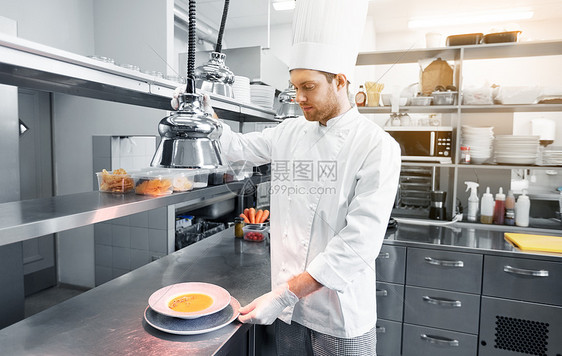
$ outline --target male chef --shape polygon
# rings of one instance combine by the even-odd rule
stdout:
[[[240,309],[239,320],[244,323],[268,324],[275,323],[277,355],[376,355],[376,307],[375,260],[380,250],[397,190],[400,165],[400,149],[397,143],[378,125],[361,115],[350,103],[347,84],[353,74],[367,9],[366,0],[298,0],[296,6],[293,27],[293,42],[290,66],[290,79],[296,90],[296,99],[303,111],[305,117],[287,119],[274,128],[246,134],[233,133],[226,124],[220,140],[226,160],[232,161],[248,161],[256,165],[271,163],[270,229],[272,291],[261,296]]]

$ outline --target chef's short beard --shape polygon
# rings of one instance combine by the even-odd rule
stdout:
[[[305,118],[310,121],[316,121],[321,122],[336,117],[339,112],[339,108],[338,99],[336,93],[332,87],[329,88],[328,94],[321,106],[314,106],[317,112],[310,114],[304,113]]]

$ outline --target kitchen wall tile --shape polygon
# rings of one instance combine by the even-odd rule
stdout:
[[[105,223],[100,223],[94,224],[94,234],[95,244],[98,244],[111,246],[112,244],[112,224],[103,222]]]
[[[113,259],[113,250],[112,246],[105,245],[95,244],[95,265],[97,266],[112,267]]]
[[[149,251],[154,252],[165,254],[167,253],[167,230],[152,229],[152,227],[149,231]]]
[[[112,245],[114,246],[121,247],[125,247],[129,248],[131,246],[130,241],[130,226],[112,225]]]
[[[128,216],[124,216],[124,217],[113,219],[112,218],[111,223],[115,225],[130,226],[130,217]]]
[[[163,207],[158,209],[150,210],[149,213],[149,227],[152,229],[167,229],[167,207]]]
[[[135,214],[129,216],[130,226],[135,227],[148,227],[148,213],[147,211]]]
[[[126,170],[126,171],[130,171],[135,169],[134,166],[134,162],[132,157],[128,157],[121,157],[120,160],[120,167],[117,168],[122,168]]]
[[[128,269],[114,268],[112,270],[112,278],[117,278],[129,272],[129,270]]]
[[[141,227],[131,227],[130,230],[131,234],[130,243],[130,248],[134,249],[149,251],[149,229]]]
[[[113,268],[119,268],[123,269],[130,270],[131,260],[131,251],[129,248],[117,247],[113,247],[112,260],[112,264]]]
[[[132,168],[135,169],[140,169],[145,168],[150,166],[150,161],[151,163],[152,156],[148,157],[144,156],[134,156],[136,157],[132,157]]]
[[[131,249],[131,262],[130,266],[131,270],[133,270],[151,262],[151,258],[148,250],[145,250]]]
[[[113,269],[109,267],[97,266],[95,268],[95,285],[98,286],[109,281],[113,278],[113,273],[112,271]]]

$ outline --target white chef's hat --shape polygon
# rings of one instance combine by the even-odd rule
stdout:
[[[289,69],[312,69],[335,74],[342,73],[346,75],[347,79],[351,82],[361,39],[364,29],[368,5],[367,0],[297,0],[293,21],[293,42]]]

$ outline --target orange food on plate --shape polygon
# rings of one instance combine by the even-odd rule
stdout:
[[[205,294],[197,293],[190,293],[188,294],[181,295],[171,300],[168,304],[169,308],[175,311],[180,312],[195,312],[203,310],[209,308],[213,303],[213,299],[209,296]]]
[[[150,195],[162,195],[171,194],[172,190],[172,182],[168,179],[154,179],[150,180],[145,180],[141,182],[135,187],[135,191],[137,194]]]
[[[100,191],[120,193],[124,193],[132,190],[134,185],[134,181],[127,173],[125,169],[119,169],[115,170],[111,173],[104,169],[103,169],[101,173],[101,178],[99,187]]]

